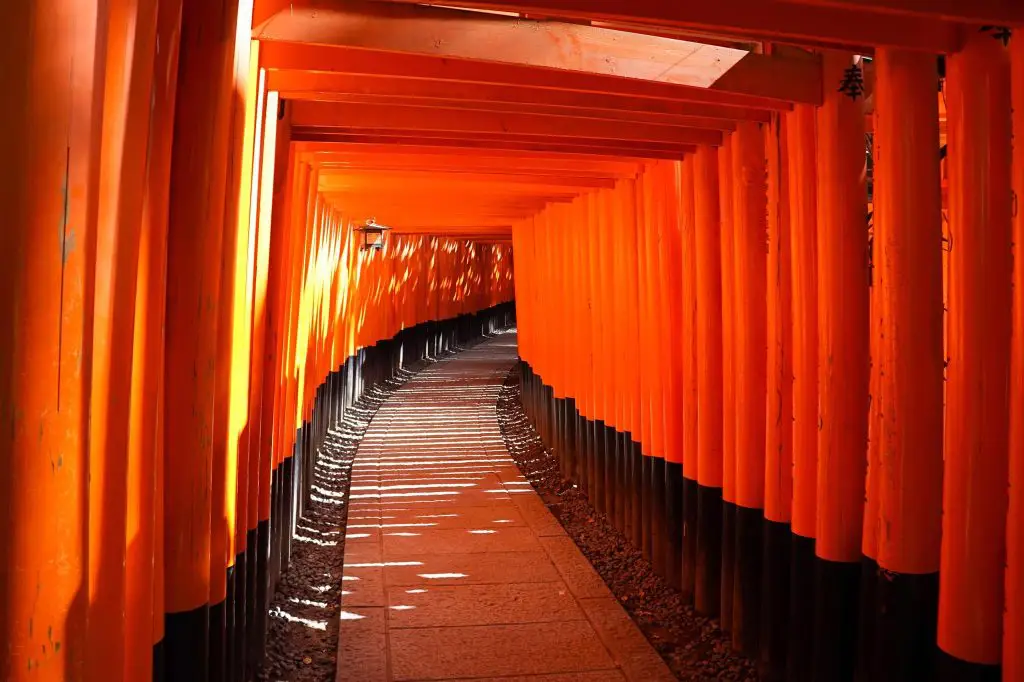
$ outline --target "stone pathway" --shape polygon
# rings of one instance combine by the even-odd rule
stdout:
[[[425,370],[398,390],[377,412],[359,448],[352,471],[341,606],[337,681],[363,682],[457,679],[565,682],[657,681],[675,679],[517,468],[504,446],[494,408],[503,381],[516,359],[516,336],[506,333]]]

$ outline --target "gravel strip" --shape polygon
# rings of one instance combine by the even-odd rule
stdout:
[[[291,565],[283,575],[271,605],[266,650],[266,659],[257,679],[266,682],[333,682],[336,676],[339,621],[337,616],[341,595],[350,472],[360,441],[380,406],[400,387],[428,365],[451,357],[454,353],[446,353],[438,358],[420,362],[399,372],[395,377],[368,391],[347,411],[344,420],[331,429],[320,448],[319,461],[315,467],[311,503],[299,523],[293,540]]]
[[[678,679],[688,681],[725,680],[737,682],[752,682],[758,679],[754,662],[732,651],[729,636],[720,630],[716,620],[699,615],[691,607],[684,604],[680,593],[655,574],[651,566],[623,535],[612,526],[604,515],[593,509],[582,492],[562,479],[556,458],[546,450],[522,408],[519,372],[515,368],[509,375],[499,395],[497,412],[506,446],[522,472],[556,517]]]

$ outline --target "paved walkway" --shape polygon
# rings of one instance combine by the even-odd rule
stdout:
[[[672,675],[516,467],[503,444],[495,409],[500,386],[516,358],[516,336],[508,333],[425,370],[399,390],[381,407],[366,433],[353,466],[342,597],[338,680],[361,682],[460,679],[596,682],[672,680]]]

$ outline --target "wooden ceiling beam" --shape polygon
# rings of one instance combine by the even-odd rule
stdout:
[[[866,8],[881,10],[886,5],[971,5],[974,0],[872,0],[795,0],[814,4],[802,7],[780,0],[725,0],[690,2],[667,2],[663,0],[632,0],[625,2],[614,0],[458,0],[460,6],[525,13],[554,18],[629,23],[723,33],[751,39],[837,47],[852,49],[881,46],[898,47],[939,53],[956,51],[963,43],[963,27],[956,22],[965,14],[979,13],[965,8],[960,15],[922,12],[882,17]],[[315,0],[316,6],[337,6],[340,0]],[[997,4],[1000,0],[986,0],[985,4]],[[411,2],[415,0],[388,0],[395,2]]]
[[[647,124],[730,131],[735,130],[736,122],[728,118],[685,115],[679,116],[669,116],[638,111],[574,108],[538,104],[473,101],[453,99],[434,99],[365,95],[302,92],[292,94],[290,99],[294,101],[307,101],[330,102],[347,105],[396,107],[470,112],[474,111],[503,114],[545,115],[580,119],[584,121],[595,120],[613,122],[617,125]]]
[[[253,32],[259,40],[339,46],[388,53],[417,55],[511,65],[591,76],[599,76],[707,88],[732,69],[750,72],[750,78],[743,80],[743,89],[736,92],[792,102],[820,103],[821,99],[821,69],[818,60],[794,59],[784,55],[757,54],[734,48],[560,21],[537,21],[477,12],[413,5],[346,0],[331,7],[293,7],[277,14]]]
[[[285,99],[318,99],[330,101],[332,97],[364,96],[385,99],[396,98],[419,101],[426,105],[435,101],[485,104],[491,106],[538,107],[547,112],[574,115],[580,110],[593,111],[604,117],[625,116],[642,116],[655,123],[662,119],[669,124],[679,118],[698,117],[767,122],[771,116],[768,110],[758,108],[588,92],[568,91],[511,84],[473,83],[466,82],[281,69],[270,69],[267,73],[267,90],[278,90]]]
[[[615,180],[607,178],[588,178],[550,175],[542,176],[523,174],[489,174],[449,172],[420,172],[408,170],[398,172],[374,170],[346,171],[341,172],[322,169],[319,178],[320,187],[345,187],[358,188],[365,185],[378,186],[392,185],[406,192],[413,188],[443,188],[458,192],[466,188],[499,185],[505,187],[522,185],[541,188],[556,188],[560,187],[597,189],[614,187]]]
[[[464,60],[417,54],[389,53],[355,48],[274,41],[261,43],[260,63],[263,68],[356,74],[500,85],[517,85],[556,90],[663,99],[679,102],[692,102],[776,110],[791,110],[793,103],[774,98],[659,82],[553,69],[542,69],[516,64]],[[817,85],[820,99],[820,74]]]
[[[434,157],[462,157],[508,159],[511,164],[529,161],[549,161],[565,163],[589,163],[640,164],[645,161],[641,158],[609,158],[601,155],[567,152],[535,151],[510,148],[479,149],[442,146],[405,144],[398,146],[362,141],[347,140],[343,145],[334,142],[292,141],[296,154],[305,155],[321,152],[354,153],[373,155],[407,154]]]
[[[490,140],[467,137],[411,137],[337,133],[331,134],[305,133],[293,131],[293,139],[299,142],[336,145],[363,144],[395,148],[406,146],[417,148],[432,146],[440,150],[461,150],[471,153],[476,152],[511,151],[607,158],[628,159],[638,161],[654,159],[676,160],[696,151],[696,145],[683,145],[676,148],[668,148],[646,145],[615,144],[603,141],[581,144],[567,144],[549,141],[530,141],[515,139]]]
[[[299,101],[292,105],[292,127],[302,129],[319,129],[324,132],[337,128],[353,132],[364,129],[379,131],[403,131],[407,133],[447,133],[553,137],[569,141],[576,138],[585,138],[675,145],[694,144],[719,145],[722,138],[721,131],[705,129],[637,123],[626,125],[604,120],[542,115],[383,106],[377,105],[349,106],[340,103]]]
[[[785,0],[785,2],[797,5],[816,7],[841,9],[855,11],[865,14],[873,12],[885,15],[884,20],[890,21],[902,16],[918,17],[933,19],[957,21],[975,24],[990,24],[1020,27],[1024,27],[1024,4],[1017,0]]]

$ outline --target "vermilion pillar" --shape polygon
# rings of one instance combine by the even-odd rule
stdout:
[[[152,481],[131,481],[129,477],[148,467],[151,450],[142,453],[131,449],[132,356],[134,344],[143,194],[150,128],[152,79],[157,11],[156,3],[118,0],[106,6],[107,56],[103,92],[104,110],[101,147],[98,151],[100,186],[95,264],[90,416],[90,493],[89,662],[87,676],[121,680],[129,666],[127,652],[131,650],[131,667],[145,670],[151,656],[149,629],[128,630],[126,620],[129,610],[135,624],[151,623],[151,614],[142,600],[127,607],[127,591],[148,598],[152,586],[139,586],[151,573],[152,550],[147,562],[128,561],[128,540],[138,538],[140,527],[138,496],[152,497]],[[145,411],[156,410],[155,403],[143,407]]]
[[[849,54],[828,53],[824,54],[824,103],[817,111],[817,136],[819,425],[818,438],[816,628],[814,668],[817,679],[843,680],[852,678],[855,661],[867,429],[869,357],[867,242],[863,100],[838,89],[855,63]]]
[[[95,238],[98,175],[93,156],[99,153],[101,89],[94,80],[106,51],[96,4],[43,1],[9,6],[0,33],[4,46],[4,67],[0,72],[0,84],[18,103],[1,113],[0,140],[6,154],[0,172],[5,189],[5,223],[0,232],[0,371],[0,409],[7,425],[0,434],[0,542],[0,642],[0,678],[14,681],[83,679],[85,674],[88,595],[88,417],[92,278],[95,265],[90,256]],[[109,539],[123,547],[123,536]]]
[[[165,545],[167,630],[166,635],[166,676],[168,680],[207,680],[211,552],[212,464],[219,300],[227,152],[227,133],[231,99],[228,72],[234,42],[221,39],[234,30],[234,2],[190,2],[183,6],[181,48],[171,180],[168,257],[165,456],[168,463],[165,479]]]
[[[682,297],[681,344],[682,362],[681,413],[682,427],[682,505],[681,509],[682,559],[680,582],[684,600],[692,604],[695,587],[697,543],[698,427],[698,363],[697,359],[698,339],[697,329],[698,301],[697,283],[698,257],[696,242],[695,170],[696,164],[695,155],[688,155],[679,166],[679,202],[682,245]]]
[[[702,401],[697,413],[697,446],[695,456],[688,456],[684,465],[686,472],[696,469],[697,489],[697,518],[694,604],[699,613],[717,615],[720,605],[722,545],[722,363],[723,287],[718,167],[720,150],[703,146],[697,150],[694,163],[695,251],[695,292],[697,303],[696,334],[696,350],[697,392]]]
[[[760,124],[746,121],[739,123],[733,138],[732,156],[734,209],[733,218],[734,288],[735,418],[736,439],[735,445],[736,488],[734,604],[733,613],[733,647],[749,655],[756,654],[760,626],[764,495],[765,483],[766,377],[767,346],[765,285],[767,274],[765,152],[764,135]]]
[[[671,162],[658,167],[658,180],[663,196],[660,207],[662,231],[659,283],[664,292],[661,317],[665,379],[665,474],[664,478],[666,534],[665,576],[669,584],[677,589],[681,588],[683,541],[683,460],[685,449],[685,414],[684,399],[687,345],[692,348],[692,330],[688,330],[684,318],[687,294],[685,272],[692,269],[692,255],[685,243],[693,234],[692,211],[681,204],[679,189],[680,162]]]
[[[722,433],[722,484],[721,585],[720,621],[722,629],[728,632],[732,627],[735,544],[736,426],[735,335],[735,257],[734,253],[735,233],[733,218],[734,210],[732,158],[733,134],[723,135],[723,144],[719,149],[718,159],[720,215],[720,242],[722,287],[721,291],[722,311]]]
[[[874,614],[874,665],[866,669],[869,679],[903,680],[918,676],[930,678],[933,674],[942,506],[942,414],[943,404],[941,214],[938,144],[937,76],[933,57],[927,54],[881,49],[876,54],[876,162],[885,170],[877,176],[878,197],[874,203],[875,236],[872,261],[879,278],[875,304],[882,309],[881,339],[884,370],[878,376],[880,431],[872,435],[879,439],[880,465],[877,470],[878,515],[876,601],[865,605]]]
[[[643,519],[640,477],[642,466],[642,424],[641,373],[643,369],[643,359],[640,352],[640,325],[641,311],[638,304],[638,275],[639,246],[636,181],[626,180],[619,185],[624,195],[621,208],[624,229],[626,265],[625,285],[627,297],[624,303],[627,314],[627,346],[630,357],[631,373],[627,375],[627,392],[629,396],[631,430],[629,436],[626,470],[628,483],[629,511],[627,522],[627,533],[635,547],[643,547]]]
[[[1012,224],[1010,131],[1010,77],[1008,52],[1001,41],[981,32],[972,35],[964,49],[947,60],[949,212],[952,240],[950,252],[944,482],[938,642],[940,649],[940,679],[997,679],[1001,662],[1007,503],[1005,493],[1008,480],[1009,388],[1011,321]]]
[[[814,581],[814,568],[817,485],[818,387],[817,213],[816,188],[815,108],[810,105],[796,105],[792,113],[787,114],[787,133],[786,137],[789,197],[791,273],[792,359],[793,376],[792,391],[792,495],[790,577],[790,610],[788,624],[787,678],[796,682],[810,680],[814,633],[814,590],[808,588]]]
[[[763,584],[766,588],[763,597],[760,639],[759,669],[764,680],[784,679],[788,640],[789,591],[789,564],[791,549],[793,398],[792,393],[792,291],[788,148],[788,124],[783,114],[773,115],[766,137],[768,200],[767,328],[767,392],[764,501]]]
[[[1004,623],[1003,648],[1003,679],[1009,682],[1021,682],[1024,678],[1024,648],[1017,645],[1024,640],[1024,420],[1010,418],[1010,493],[1007,532],[1006,613]],[[1024,40],[1018,39],[1011,43],[1013,131],[1014,136],[1013,163],[1014,230],[1013,234],[1014,256],[1013,343],[1011,371],[1011,415],[1021,415],[1024,411],[1024,251],[1024,176]]]

